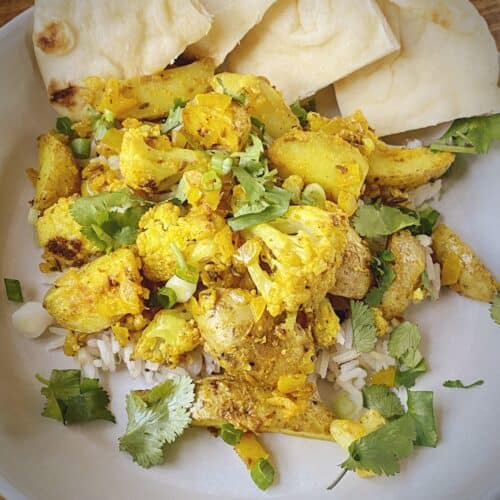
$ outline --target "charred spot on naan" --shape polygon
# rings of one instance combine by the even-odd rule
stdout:
[[[54,80],[51,80],[48,87],[49,99],[52,104],[60,106],[70,110],[75,109],[80,105],[83,98],[82,89],[78,86],[70,84],[66,86]]]
[[[35,46],[48,55],[63,55],[69,52],[74,47],[74,36],[68,24],[63,21],[53,21],[44,26],[43,30],[34,34],[34,38]]]

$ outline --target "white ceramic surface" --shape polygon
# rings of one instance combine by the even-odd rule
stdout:
[[[423,330],[423,350],[431,371],[418,380],[417,388],[434,390],[440,441],[436,449],[421,448],[403,464],[402,473],[396,477],[361,480],[350,472],[332,493],[324,489],[338,473],[338,466],[346,454],[334,444],[279,436],[263,436],[279,471],[277,485],[264,494],[255,489],[246,470],[228,446],[201,430],[191,430],[168,450],[166,465],[145,471],[133,464],[129,456],[118,452],[117,439],[126,425],[124,398],[131,386],[125,373],[103,378],[103,383],[112,392],[112,409],[117,417],[117,424],[99,423],[64,428],[60,423],[41,417],[42,400],[34,373],[48,374],[52,368],[71,367],[73,362],[59,352],[46,352],[47,337],[32,341],[21,338],[12,329],[10,319],[13,308],[2,291],[0,329],[0,492],[10,500],[25,498],[49,500],[165,498],[171,499],[280,497],[290,499],[308,498],[363,499],[498,499],[500,495],[500,426],[497,421],[500,410],[500,362],[500,328],[490,320],[487,305],[470,301],[447,291],[439,302],[422,304],[411,313]],[[2,237],[0,264],[2,277],[15,277],[23,282],[26,299],[34,299],[43,280],[38,271],[38,252],[33,242],[32,229],[27,222],[28,202],[32,196],[32,189],[25,175],[25,169],[36,165],[35,137],[53,125],[55,116],[49,107],[32,57],[30,35],[32,18],[29,11],[0,30],[0,225]],[[444,219],[470,243],[500,277],[500,197],[500,143],[487,156],[459,160],[445,181],[446,192],[437,207],[444,215]],[[474,390],[464,391],[442,388],[442,381],[459,377],[467,382],[480,378],[485,379],[485,385]]]

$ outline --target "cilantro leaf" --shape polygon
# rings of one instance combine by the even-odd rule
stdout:
[[[365,408],[373,408],[378,410],[383,417],[388,419],[399,416],[404,415],[404,409],[398,397],[395,393],[391,392],[389,388],[385,385],[374,384],[366,386],[362,389]]]
[[[110,400],[108,395],[99,384],[98,379],[81,378],[81,370],[52,370],[50,380],[45,379],[37,374],[36,378],[46,387],[42,387],[41,392],[47,399],[42,415],[68,424],[97,420],[106,420],[115,422],[115,418],[107,408]]]
[[[394,262],[395,258],[390,250],[384,250],[377,255],[373,257],[371,263],[371,267],[376,279],[377,286],[369,290],[364,299],[365,303],[371,306],[375,306],[380,305],[384,294],[395,279],[395,273],[392,264]]]
[[[413,443],[416,438],[416,427],[414,419],[409,415],[405,415],[395,420],[390,422],[373,432],[353,442],[349,447],[349,458],[340,465],[345,469],[354,470],[359,468],[369,470],[377,474],[394,475],[400,471],[399,461],[409,456],[413,450]]]
[[[160,131],[164,135],[178,126],[182,123],[182,109],[188,103],[178,98],[174,98],[174,102],[173,107],[169,110],[169,114],[161,126]]]
[[[126,432],[119,440],[120,450],[128,452],[136,463],[146,468],[163,463],[164,459],[164,447],[166,443],[171,443],[179,436],[191,422],[190,409],[194,399],[194,386],[190,377],[180,376],[159,384],[149,391],[132,391],[127,397],[127,405],[128,422]]]
[[[134,244],[137,236],[137,228],[139,220],[149,207],[153,205],[152,203],[134,196],[128,190],[124,189],[114,192],[105,192],[94,196],[78,198],[70,207],[71,214],[74,219],[81,227],[81,232],[101,249],[109,252],[122,246]]]
[[[466,385],[464,385],[462,381],[457,379],[455,380],[448,380],[443,383],[443,386],[449,388],[456,388],[467,389],[483,385],[484,384],[484,380],[478,380],[470,384]]]
[[[360,236],[371,238],[390,235],[402,229],[413,226],[418,225],[418,216],[403,212],[403,211],[397,208],[391,207],[377,203],[369,205],[363,205],[358,208],[354,215],[353,222],[354,227]]]
[[[454,121],[449,130],[439,139],[430,146],[431,149],[438,151],[447,151],[457,153],[482,154],[487,153],[492,142],[500,139],[500,114],[493,114],[493,115],[459,119]]]
[[[421,285],[428,293],[431,298],[431,299],[435,299],[434,292],[431,286],[427,271],[424,271],[422,274],[420,279]]]
[[[222,93],[229,96],[235,101],[244,106],[245,105],[247,104],[247,97],[246,93],[242,91],[238,93],[231,92],[224,84],[221,78],[217,76],[216,80],[221,87],[222,91]]]
[[[396,386],[403,386],[407,388],[410,388],[414,386],[417,378],[422,374],[427,372],[427,364],[423,358],[415,367],[407,370],[403,371],[398,368],[395,375],[395,382]]]
[[[490,315],[494,322],[500,325],[500,294],[497,294],[493,300],[489,310],[490,310]]]
[[[299,100],[298,100],[293,103],[290,107],[292,111],[297,117],[299,120],[301,126],[304,127],[308,125],[307,111],[301,104]]]
[[[435,422],[433,407],[433,391],[413,391],[407,390],[408,398],[407,402],[408,408],[408,414],[412,416],[415,422],[416,430],[416,437],[415,444],[421,446],[436,447],[438,439]]]
[[[423,359],[418,349],[421,339],[421,335],[417,325],[408,321],[405,321],[392,330],[388,345],[388,350],[390,355],[397,359],[409,368],[415,368]]]
[[[350,303],[351,309],[353,337],[353,347],[358,352],[370,352],[374,347],[376,342],[377,332],[375,325],[374,313],[367,305],[360,301],[351,301]]]
[[[424,205],[417,213],[419,224],[415,227],[411,229],[412,234],[425,234],[430,236],[440,216],[440,212],[434,209],[429,205]]]

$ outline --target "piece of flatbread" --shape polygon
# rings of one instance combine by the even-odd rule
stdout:
[[[321,88],[386,55],[399,49],[399,45],[375,0],[279,0],[266,13],[262,21],[247,34],[236,49],[228,57],[228,70],[240,73],[251,73],[267,77],[283,94],[288,103],[311,95]]]
[[[197,0],[37,0],[35,4],[33,40],[36,58],[52,104],[60,113],[76,118],[81,112],[83,99],[78,85],[88,76],[111,77],[122,79],[155,73],[162,70],[178,56],[190,44],[205,36],[211,27],[211,16]]]
[[[342,114],[347,115],[360,108],[377,134],[382,136],[425,127],[458,118],[500,111],[500,90],[498,86],[499,66],[496,46],[484,20],[468,0],[378,0],[393,30],[400,36],[401,48],[400,54],[392,55],[361,70],[334,84],[338,103]]]
[[[186,49],[186,55],[197,58],[212,58],[217,66],[221,64],[227,55],[251,28],[260,22],[265,13],[276,0],[201,0],[202,4],[213,17],[212,27],[207,35],[197,42]]]

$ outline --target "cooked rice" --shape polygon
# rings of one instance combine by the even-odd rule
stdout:
[[[426,254],[426,272],[429,280],[432,300],[438,300],[441,286],[441,280],[440,278],[441,272],[439,263],[434,263],[432,259],[433,252],[432,247],[432,240],[429,236],[425,235],[418,235],[417,238],[422,246],[424,247]]]
[[[426,202],[438,201],[440,196],[442,187],[442,183],[441,179],[435,180],[437,181],[427,183],[419,187],[412,190],[408,191],[408,200],[411,207],[415,209],[418,208]]]

